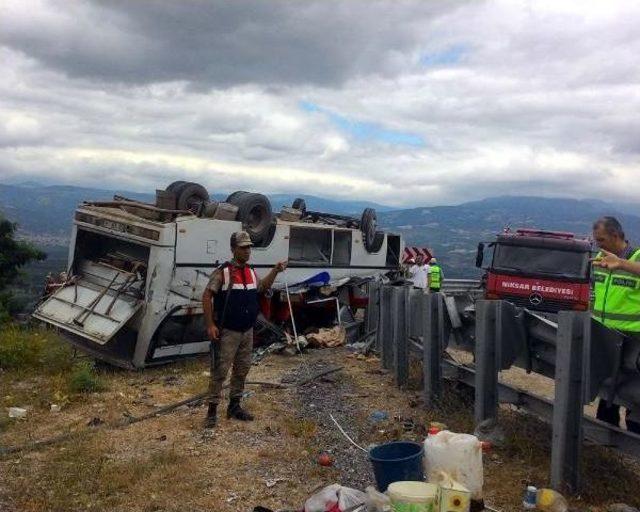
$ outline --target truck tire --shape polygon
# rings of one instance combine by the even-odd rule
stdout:
[[[250,192],[242,191],[237,191],[232,193],[226,198],[225,202],[233,204],[233,200],[241,196],[249,193]]]
[[[266,247],[270,245],[275,235],[276,228],[277,224],[274,218],[273,219],[265,236],[255,243],[256,246],[261,247]]]
[[[306,214],[306,203],[304,199],[302,198],[296,198],[293,202],[292,204],[292,208],[296,209],[301,211],[303,216]]]
[[[375,253],[379,252],[382,247],[384,241],[385,235],[385,233],[381,231],[376,231],[372,245],[370,249],[368,249],[370,253]]]
[[[177,209],[182,210],[188,210],[193,212],[197,212],[201,210],[203,204],[209,202],[209,195],[206,189],[202,185],[188,182],[180,186],[177,193]]]
[[[272,212],[271,205],[267,197],[262,194],[245,192],[237,192],[227,197],[228,202],[238,207],[238,211],[237,220],[241,222],[244,230],[248,232],[252,240],[255,244],[259,244],[268,234],[271,227],[272,219]]]
[[[374,252],[374,243],[376,235],[377,219],[375,209],[371,208],[365,208],[361,217],[360,228],[362,232],[364,245],[368,252]]]
[[[168,185],[165,190],[168,192],[173,192],[177,197],[178,193],[178,189],[180,188],[188,182],[182,181],[175,181]]]

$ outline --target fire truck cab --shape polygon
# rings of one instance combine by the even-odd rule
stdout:
[[[514,231],[507,229],[488,245],[493,248],[491,264],[486,268],[485,280],[485,299],[506,300],[517,306],[539,311],[553,313],[563,310],[588,310],[590,297],[590,271],[591,243],[588,239],[576,237],[573,233],[527,229],[518,229]],[[485,243],[479,243],[477,252],[476,267],[482,267],[484,257]]]

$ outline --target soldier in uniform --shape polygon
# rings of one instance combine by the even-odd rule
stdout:
[[[233,258],[216,269],[211,276],[202,298],[205,322],[211,345],[212,364],[209,391],[209,405],[204,428],[212,428],[216,425],[217,409],[221,396],[222,387],[230,368],[232,369],[227,417],[245,421],[253,421],[253,416],[240,406],[247,374],[250,370],[253,341],[253,328],[258,315],[258,294],[267,290],[271,287],[278,273],[284,271],[287,265],[287,261],[279,262],[261,281],[249,264],[252,242],[249,234],[244,231],[232,233],[230,241]]]

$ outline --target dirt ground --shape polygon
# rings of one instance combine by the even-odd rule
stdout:
[[[138,416],[206,390],[208,366],[206,359],[139,372],[102,371],[108,390],[70,400],[59,413],[49,412],[49,404],[38,397],[49,386],[44,378],[33,377],[14,382],[0,375],[0,395],[16,394],[29,409],[26,420],[2,419],[0,447],[15,446],[67,432],[80,432],[69,440],[36,450],[0,456],[0,511],[17,511],[249,511],[258,505],[277,510],[298,510],[315,490],[335,482],[362,488],[374,482],[366,454],[347,442],[328,415],[332,415],[361,446],[397,439],[423,440],[429,421],[445,422],[453,431],[470,432],[473,426],[470,390],[449,385],[440,407],[425,411],[419,391],[419,369],[413,368],[410,390],[399,390],[374,357],[364,358],[342,348],[311,351],[301,356],[270,355],[253,367],[249,380],[294,383],[311,374],[340,365],[343,369],[304,386],[278,389],[249,385],[246,405],[257,417],[252,424],[223,419],[210,436],[202,428],[205,406],[184,406],[168,414],[116,429],[127,415]],[[525,485],[531,483],[542,487],[548,483],[550,428],[513,410],[503,409],[500,420],[507,434],[506,445],[485,456],[485,502],[496,510],[519,511]],[[603,511],[606,504],[622,502],[639,507],[640,473],[637,466],[608,450],[585,446],[585,494],[571,499],[575,510]],[[318,466],[317,457],[324,450],[334,459],[333,467]],[[376,422],[369,416],[376,411],[384,411],[388,418]]]

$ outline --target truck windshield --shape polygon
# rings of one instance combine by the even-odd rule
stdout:
[[[492,269],[512,272],[516,271],[526,274],[544,274],[556,277],[573,278],[583,279],[588,277],[588,271],[589,253],[567,251],[556,249],[496,244],[495,248]]]

